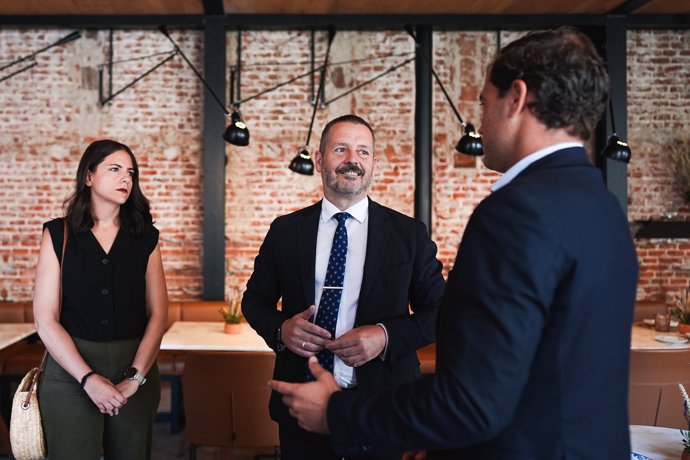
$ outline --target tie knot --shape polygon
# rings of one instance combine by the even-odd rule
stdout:
[[[349,213],[345,212],[335,213],[334,217],[338,222],[340,224],[344,224],[346,220],[350,217],[351,217]]]

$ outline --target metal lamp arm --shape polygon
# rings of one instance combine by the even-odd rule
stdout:
[[[170,40],[174,47],[176,52],[180,54],[183,59],[201,81],[209,92],[213,97],[222,109],[226,115],[229,115],[230,113],[223,103],[214,91],[179,47],[169,34],[165,26],[160,26],[159,30]]]

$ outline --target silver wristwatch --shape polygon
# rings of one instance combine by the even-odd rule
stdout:
[[[129,380],[134,380],[138,381],[140,386],[144,384],[146,382],[146,378],[141,374],[139,372],[135,367],[130,367],[125,371],[124,376]]]

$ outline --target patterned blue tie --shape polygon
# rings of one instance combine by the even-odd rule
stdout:
[[[339,308],[342,293],[348,242],[348,237],[345,222],[351,215],[343,212],[333,215],[338,222],[334,237],[328,263],[325,281],[317,315],[314,321],[315,324],[329,331],[334,340]],[[328,372],[333,372],[334,356],[329,350],[324,349],[317,354],[318,361]],[[309,373],[309,380],[313,380],[313,376]]]

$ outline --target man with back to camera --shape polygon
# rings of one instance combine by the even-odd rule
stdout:
[[[284,394],[283,400],[305,429],[330,434],[335,451],[345,454],[395,450],[428,451],[428,458],[483,460],[626,459],[630,457],[627,399],[630,335],[638,271],[638,265],[628,223],[615,198],[607,191],[600,171],[591,164],[583,147],[608,104],[609,82],[605,67],[590,40],[574,28],[531,33],[499,50],[489,68],[480,99],[483,106],[482,123],[486,167],[505,174],[492,186],[492,193],[477,206],[467,225],[439,312],[436,375],[384,391],[351,393],[339,391],[330,375],[313,362],[309,364],[318,381],[301,385],[272,381],[269,386]]]
[[[438,309],[445,285],[441,264],[436,258],[437,246],[430,240],[424,224],[368,199],[376,161],[373,130],[366,121],[356,115],[344,115],[329,122],[324,129],[315,166],[322,176],[324,198],[316,204],[277,219],[273,222],[256,258],[254,271],[247,285],[242,304],[244,315],[252,326],[276,352],[274,378],[295,382],[304,382],[311,377],[307,365],[307,357],[317,356],[320,362],[334,370],[335,385],[352,390],[383,388],[412,381],[421,375],[416,349],[434,341]],[[278,421],[282,460],[325,460],[337,458],[327,436],[310,433],[300,428],[281,401],[278,394],[274,392],[269,405],[272,420]],[[382,459],[401,459],[400,451],[377,456]],[[282,298],[282,310],[277,310],[277,301]]]

